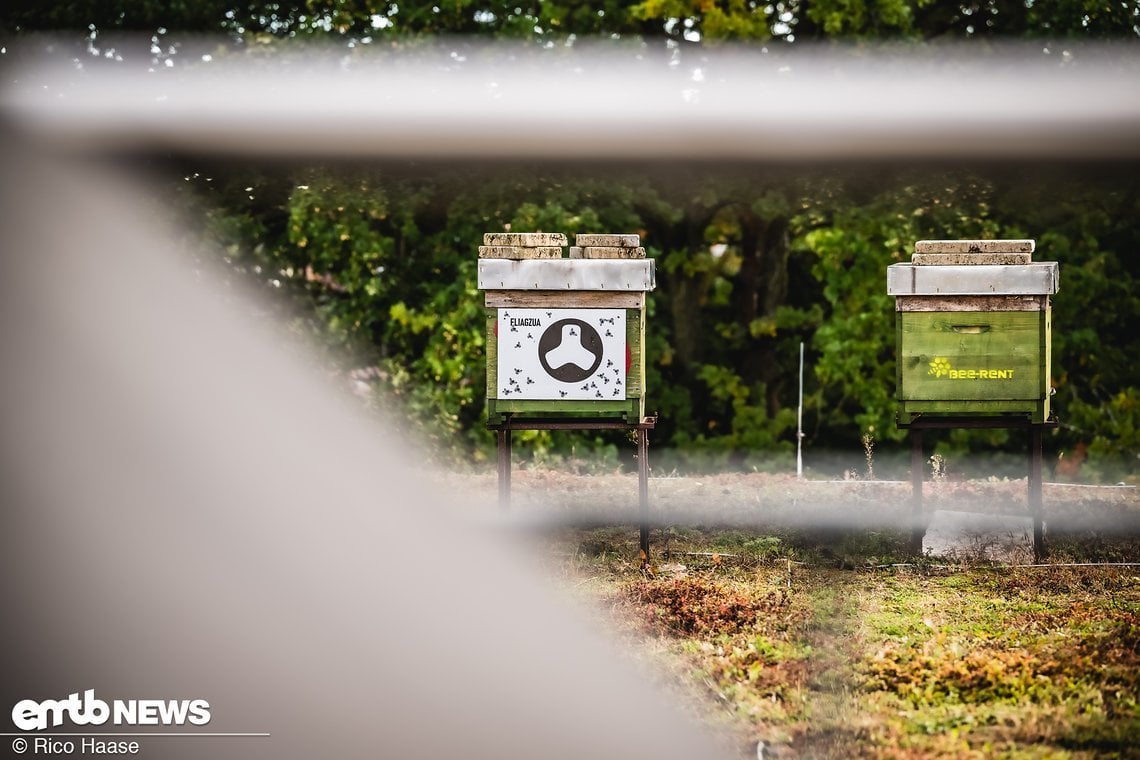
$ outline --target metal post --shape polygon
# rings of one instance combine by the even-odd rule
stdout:
[[[506,423],[497,429],[497,457],[499,506],[502,511],[507,511],[510,507],[511,477],[511,456],[512,434],[510,427]]]
[[[649,471],[648,456],[648,429],[642,424],[637,430],[638,461],[639,467],[639,509],[640,531],[640,544],[642,563],[643,568],[649,565],[649,534],[648,475]]]
[[[1029,454],[1028,492],[1028,502],[1033,524],[1034,562],[1040,564],[1045,557],[1043,514],[1042,479],[1043,460],[1042,447],[1042,427],[1033,423],[1030,427]]]
[[[922,493],[924,468],[923,449],[923,435],[922,430],[913,426],[910,433],[911,441],[910,476],[912,488],[912,528],[910,550],[912,555],[921,555],[923,550],[923,542],[925,531],[925,523],[923,515],[923,497]]]
[[[802,449],[802,441],[804,436],[802,425],[803,403],[803,385],[804,363],[804,344],[801,340],[800,347],[799,388],[799,400],[797,414],[797,456],[796,460],[797,470],[797,479],[802,479],[803,472]]]

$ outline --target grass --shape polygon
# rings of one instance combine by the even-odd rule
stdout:
[[[756,743],[763,740],[771,757],[961,758],[1140,758],[1140,567],[1020,568],[963,565],[951,568],[923,561],[902,565],[906,536],[882,531],[758,531],[689,527],[655,532],[652,571],[643,573],[637,562],[636,533],[624,528],[556,528],[548,538],[569,560],[560,566],[560,580],[597,603],[603,619],[640,651],[710,727],[731,738],[741,757],[756,758]],[[1074,541],[1067,556],[1080,556],[1080,545]],[[1093,544],[1092,554],[1106,554],[1102,545]]]

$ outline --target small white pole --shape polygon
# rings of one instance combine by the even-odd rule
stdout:
[[[799,402],[797,416],[797,479],[802,479],[803,471],[802,448],[802,441],[804,436],[802,428],[803,402],[803,384],[804,362],[804,344],[801,340],[800,347],[799,391]]]

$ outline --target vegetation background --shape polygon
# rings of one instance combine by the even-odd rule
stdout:
[[[484,428],[484,352],[482,298],[475,285],[476,247],[486,231],[638,232],[657,265],[658,287],[648,301],[648,407],[661,416],[653,444],[671,451],[678,465],[753,468],[783,466],[794,451],[799,345],[806,345],[805,447],[861,451],[867,438],[882,452],[899,446],[904,436],[894,425],[894,314],[885,286],[885,266],[909,258],[915,240],[930,238],[1034,238],[1039,259],[1061,263],[1061,293],[1054,299],[1053,370],[1060,427],[1046,438],[1050,455],[1086,456],[1084,478],[1134,481],[1140,465],[1140,294],[1140,178],[1130,165],[981,166],[975,165],[768,168],[763,171],[680,165],[573,166],[520,163],[497,167],[406,164],[314,166],[214,164],[182,158],[158,168],[238,276],[270,292],[295,330],[324,344],[337,370],[370,387],[378,404],[391,404],[452,463],[483,461],[492,453],[493,440]],[[432,3],[317,0],[302,3],[122,0],[83,0],[52,4],[15,0],[0,10],[0,33],[6,41],[34,41],[38,32],[71,34],[91,59],[114,60],[128,49],[115,41],[117,33],[143,33],[156,70],[211,64],[179,53],[185,39],[205,33],[219,35],[214,60],[227,55],[272,56],[316,42],[341,48],[347,62],[369,50],[425,51],[443,40],[458,66],[472,41],[507,40],[543,56],[577,46],[617,41],[662,61],[698,66],[708,48],[736,42],[789,53],[842,42],[859,52],[886,40],[925,49],[960,40],[980,56],[992,53],[995,41],[1021,40],[1058,66],[1080,65],[1080,42],[1105,39],[1130,48],[1140,44],[1139,0],[932,2],[928,0],[788,0],[780,2],[649,0],[638,3],[455,1]],[[617,458],[621,439],[610,435],[532,433],[521,450],[539,458],[590,454]],[[947,457],[974,451],[1020,453],[1024,442],[1004,431],[954,431],[938,443]]]

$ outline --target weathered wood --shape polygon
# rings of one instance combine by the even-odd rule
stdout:
[[[496,310],[492,308],[485,309],[486,319],[486,384],[488,398],[494,398],[497,386],[498,350],[498,344],[496,332],[498,315]]]
[[[1049,306],[1049,295],[996,295],[934,296],[914,296],[900,295],[895,298],[896,311],[924,312],[989,312],[1012,311],[1043,311]]]
[[[487,399],[488,407],[492,414],[512,413],[517,414],[540,414],[544,416],[571,415],[578,417],[599,416],[618,416],[631,417],[637,414],[639,399],[600,400],[537,400],[519,399],[515,400],[495,399]]]
[[[645,384],[645,360],[643,347],[645,334],[644,311],[630,309],[627,313],[626,319],[627,341],[627,349],[629,353],[630,363],[626,377],[626,392],[627,398],[638,398],[643,400]]]
[[[613,291],[519,290],[490,290],[485,292],[485,306],[492,308],[608,308],[641,309],[645,304],[645,293],[641,291]]]
[[[1035,249],[1035,241],[1031,239],[980,240],[925,240],[917,241],[915,245],[915,253],[1027,253],[1032,254]]]
[[[911,263],[916,265],[933,266],[958,265],[1022,265],[1031,263],[1032,258],[1030,253],[914,253],[911,258]]]
[[[519,246],[479,246],[478,250],[479,258],[490,259],[524,260],[529,259],[558,259],[563,257],[563,248],[556,246],[541,246],[537,247]]]
[[[637,248],[640,244],[640,237],[636,234],[593,234],[581,233],[575,235],[575,246],[582,247],[595,246]]]
[[[561,233],[530,232],[524,233],[502,232],[500,233],[485,233],[484,238],[484,246],[521,246],[532,247],[555,246],[562,247],[568,243],[566,235]]]

